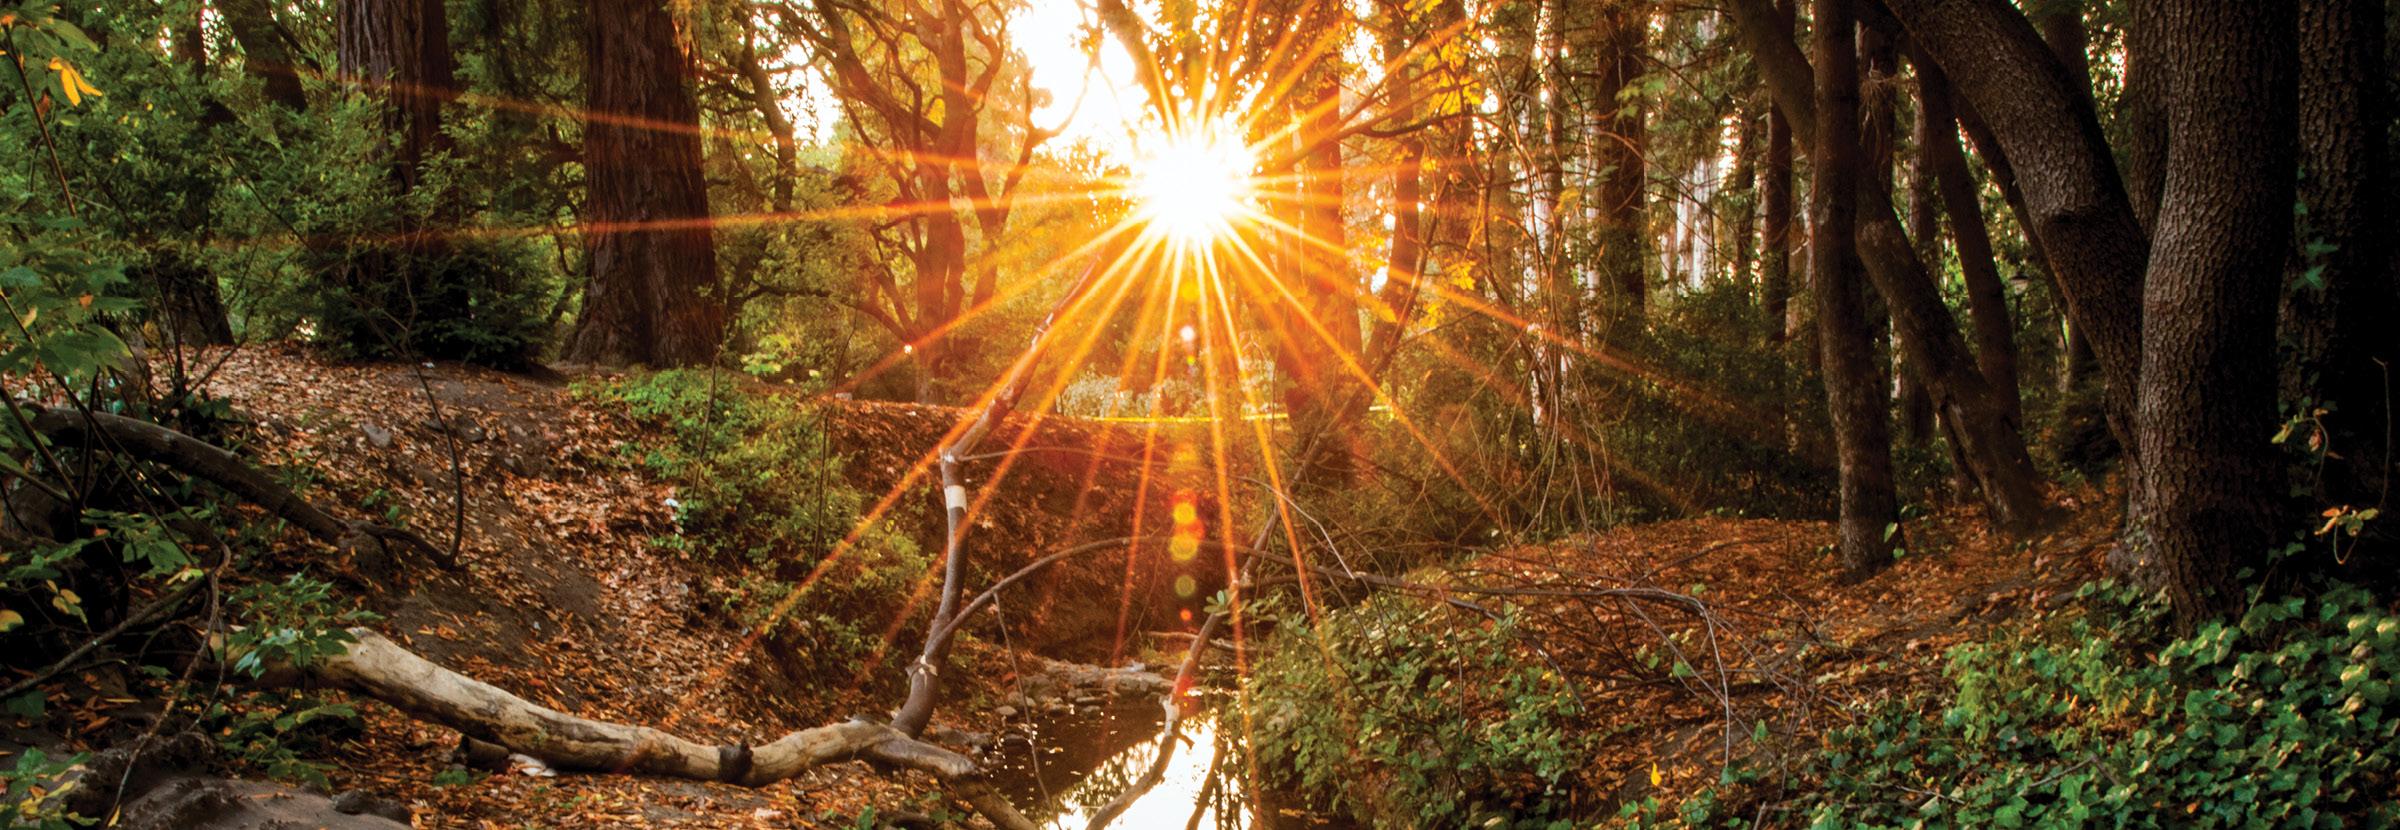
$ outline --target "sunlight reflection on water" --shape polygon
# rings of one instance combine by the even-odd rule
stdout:
[[[1063,716],[1036,724],[1029,741],[1010,740],[995,752],[994,782],[1046,829],[1083,830],[1091,814],[1107,804],[1153,761],[1162,714],[1147,704],[1111,707],[1096,713]],[[1241,790],[1237,782],[1224,782],[1212,789],[1208,783],[1220,749],[1214,711],[1203,711],[1186,717],[1180,727],[1180,740],[1159,783],[1137,800],[1111,826],[1126,828],[1181,828],[1193,821],[1196,806],[1206,795],[1207,805],[1200,807],[1196,827],[1235,830],[1249,827],[1248,817],[1228,796]]]

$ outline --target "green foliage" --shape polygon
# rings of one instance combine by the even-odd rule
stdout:
[[[261,676],[269,667],[283,664],[304,669],[322,658],[342,653],[355,639],[346,628],[380,618],[373,613],[348,607],[335,597],[331,584],[295,573],[280,583],[262,583],[245,586],[232,593],[230,601],[241,627],[227,637],[227,653],[236,655],[234,668],[253,677]]]
[[[1520,642],[1520,622],[1508,612],[1492,620],[1407,597],[1384,596],[1326,616],[1316,629],[1287,618],[1270,654],[1244,682],[1254,757],[1286,786],[1331,808],[1386,826],[1544,826],[1565,808],[1586,744],[1568,729],[1581,705],[1566,685]]]
[[[633,418],[662,429],[663,440],[638,449],[641,464],[678,484],[674,504],[679,532],[657,541],[664,547],[743,569],[740,576],[713,586],[717,600],[747,625],[772,628],[799,659],[825,670],[849,670],[882,645],[877,633],[860,625],[907,594],[930,569],[931,560],[906,536],[881,525],[851,534],[864,500],[841,476],[843,460],[828,445],[823,411],[792,398],[762,390],[733,373],[677,370],[641,375],[582,392],[621,405]]]
[[[522,366],[534,358],[551,333],[545,313],[551,290],[529,276],[541,272],[540,253],[533,245],[502,241],[470,241],[417,249],[371,245],[347,250],[325,268],[344,273],[390,257],[387,266],[407,278],[328,279],[316,295],[317,339],[343,356],[402,360],[420,356],[445,358],[506,367]]]
[[[2337,586],[2319,595],[2264,602],[2232,624],[2210,623],[2187,637],[2164,641],[2163,610],[2106,585],[2086,588],[2087,613],[1994,642],[1962,646],[1951,653],[1949,696],[1889,703],[1855,725],[1833,730],[1802,771],[1809,782],[1791,808],[1817,827],[2110,827],[2276,828],[2400,826],[2400,769],[2400,616],[2355,586]],[[1721,816],[1687,816],[1685,823],[1709,827]]]
[[[66,788],[52,789],[49,784],[89,757],[82,753],[61,757],[53,757],[38,748],[29,748],[16,758],[15,766],[0,774],[0,784],[4,784],[5,796],[0,802],[0,828],[7,830],[64,830],[92,825],[94,820],[65,812],[64,807],[53,799]]]

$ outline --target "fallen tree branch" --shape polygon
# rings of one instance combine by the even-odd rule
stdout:
[[[454,557],[407,531],[362,521],[346,521],[322,510],[233,453],[189,435],[155,423],[103,412],[22,404],[23,408],[34,413],[30,428],[53,443],[73,443],[92,448],[125,453],[210,482],[286,520],[324,542],[346,550],[370,539],[378,543],[397,542],[419,551],[444,569],[456,571],[462,567]]]
[[[370,629],[349,629],[355,640],[342,652],[304,667],[273,665],[258,679],[262,684],[340,689],[385,703],[419,720],[440,725],[541,761],[557,770],[631,774],[759,787],[789,778],[811,767],[852,760],[929,773],[1001,829],[1026,830],[1035,827],[984,780],[980,767],[967,756],[911,737],[887,725],[858,719],[793,732],[762,746],[706,744],[647,727],[593,720],[556,711],[433,663]]]

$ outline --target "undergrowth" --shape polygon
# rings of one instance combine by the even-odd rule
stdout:
[[[2381,828],[2399,825],[2400,761],[2400,616],[2362,589],[2347,585],[2258,604],[2236,621],[2208,624],[2186,637],[2169,636],[2163,607],[2105,583],[2085,587],[2080,608],[1996,639],[1952,650],[1940,693],[1884,704],[1853,725],[1830,731],[1774,796],[1735,787],[1706,791],[1671,807],[1651,801],[1626,806],[1619,816],[1627,826],[1740,827],[1764,814],[1771,824],[1829,828],[1876,827]]]
[[[815,671],[864,671],[862,663],[881,650],[882,636],[857,622],[880,620],[895,597],[906,597],[932,563],[914,540],[882,523],[850,535],[865,500],[842,476],[844,460],[828,443],[824,410],[795,398],[758,391],[730,373],[675,370],[632,376],[602,385],[579,387],[579,394],[620,407],[636,420],[656,428],[658,438],[628,449],[640,466],[675,483],[676,532],[653,539],[654,543],[730,570],[709,583],[711,599],[744,625],[769,629],[788,653]]]
[[[1321,806],[1381,826],[1458,827],[1549,827],[1561,822],[1587,743],[1570,728],[1582,706],[1560,678],[1537,660],[1525,660],[1519,619],[1505,611],[1490,619],[1414,598],[1386,595],[1326,616],[1315,627],[1287,618],[1271,652],[1244,681],[1252,757],[1283,787]]]

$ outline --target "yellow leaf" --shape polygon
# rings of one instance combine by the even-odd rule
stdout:
[[[1656,787],[1662,783],[1663,779],[1663,774],[1658,764],[1654,761],[1651,767],[1649,775],[1651,786]]]
[[[81,102],[81,94],[77,87],[74,76],[74,69],[60,60],[53,59],[52,68],[58,71],[60,84],[71,106],[79,106]]]
[[[87,78],[78,72],[72,72],[71,77],[76,87],[80,89],[84,94],[94,97],[104,97],[104,93],[89,83]]]
[[[24,620],[21,614],[12,610],[0,609],[0,632],[10,631],[22,625]]]

